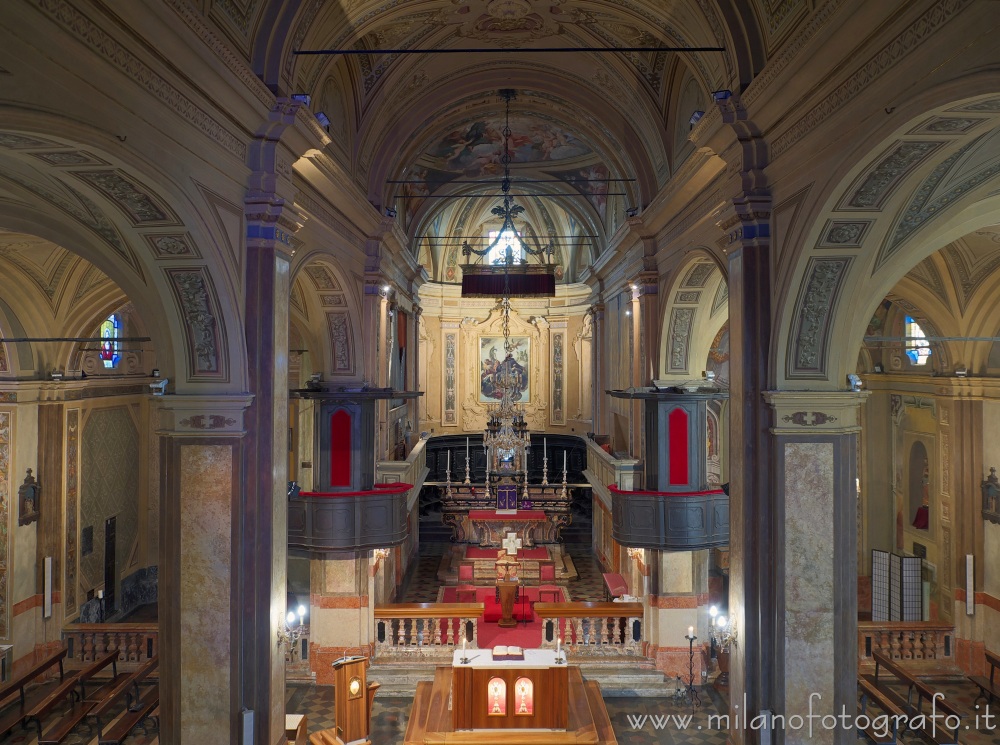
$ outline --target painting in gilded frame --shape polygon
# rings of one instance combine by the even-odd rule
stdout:
[[[503,390],[495,383],[501,374],[509,373],[514,376],[516,383],[513,398],[515,403],[524,403],[530,401],[530,338],[526,336],[510,337],[511,349],[511,358],[506,358],[503,336],[482,336],[480,340],[479,360],[480,390],[479,399],[480,403],[497,403],[501,398]]]

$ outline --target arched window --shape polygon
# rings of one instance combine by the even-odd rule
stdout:
[[[117,314],[112,314],[101,324],[99,336],[101,337],[100,357],[105,368],[111,369],[116,367],[120,360],[120,350],[121,322]]]
[[[520,263],[522,256],[521,244],[519,238],[519,234],[510,230],[506,230],[502,232],[494,230],[489,232],[488,237],[488,245],[492,245],[494,241],[498,240],[497,244],[490,252],[487,258],[488,263],[504,263],[506,259],[507,246],[510,246],[513,257],[514,264]]]
[[[906,353],[909,357],[912,363],[916,365],[925,365],[931,354],[931,350],[929,344],[926,340],[926,335],[918,323],[911,316],[905,316]]]

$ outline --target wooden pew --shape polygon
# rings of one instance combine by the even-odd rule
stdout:
[[[980,698],[986,698],[988,704],[995,699],[1000,699],[1000,678],[997,674],[998,669],[1000,669],[1000,656],[994,653],[989,650],[985,650],[986,659],[990,666],[990,673],[988,678],[981,676],[968,676],[968,679],[979,687],[980,691],[973,703],[975,703]]]
[[[886,701],[909,715],[915,714],[915,706],[911,703],[913,687],[915,680],[909,673],[879,652],[874,652],[873,657],[876,663],[875,673],[860,676],[874,687]],[[890,687],[885,675],[880,675],[884,672],[894,677],[906,688],[907,693],[905,698]]]
[[[886,745],[899,742],[900,729],[905,729],[909,718],[908,714],[894,702],[889,699],[869,680],[862,676],[858,677],[858,686],[861,697],[861,714],[872,720],[880,715],[869,714],[868,702],[873,702],[892,723],[891,729],[876,726],[872,721],[862,731],[875,745]]]
[[[140,693],[139,684],[158,667],[158,655],[148,660],[137,670],[130,675],[121,676],[121,680],[104,696],[103,700],[91,709],[88,716],[95,718],[100,745],[108,743],[119,743],[158,706],[158,686],[152,686],[144,695]],[[124,694],[128,694],[128,702],[125,713],[113,723],[111,714]]]
[[[958,737],[964,712],[960,711],[945,701],[943,695],[934,691],[922,681],[914,680],[914,687],[918,694],[917,712],[927,717],[927,723],[919,731],[937,745],[958,745]],[[954,727],[946,726],[950,720]]]
[[[51,691],[25,714],[25,725],[33,719],[37,727],[39,745],[61,742],[86,715],[96,702],[86,698],[86,683],[97,673],[111,665],[113,672],[113,681],[117,682],[117,669],[116,664],[119,652],[116,648],[83,670],[70,677]],[[42,719],[65,700],[69,693],[74,693],[76,700],[61,720],[43,735],[42,730]],[[76,684],[80,684],[80,694],[73,691]]]
[[[67,655],[67,649],[64,648],[22,673],[0,688],[0,702],[7,700],[17,691],[19,698],[18,703],[0,716],[0,739],[4,736],[17,724],[23,722],[28,712],[42,697],[41,692],[30,696],[24,691],[28,685],[37,681],[42,674],[58,664],[60,682],[66,681],[63,665],[63,661]],[[75,679],[77,672],[69,674]]]
[[[331,728],[331,729],[319,731],[313,734],[309,737],[309,741],[310,745],[340,745],[341,742],[336,735],[336,728]]]

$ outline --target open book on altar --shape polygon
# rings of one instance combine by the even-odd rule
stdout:
[[[498,645],[493,647],[492,652],[492,659],[495,661],[524,661],[524,650],[517,646]]]

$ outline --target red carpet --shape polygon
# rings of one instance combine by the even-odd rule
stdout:
[[[466,549],[466,559],[495,559],[500,549],[496,549],[475,547],[470,547]],[[521,559],[543,560],[548,558],[548,552],[546,548],[519,549],[516,556]]]
[[[519,622],[516,628],[500,628],[496,623],[501,617],[500,607],[495,598],[495,587],[481,587],[477,589],[477,601],[485,604],[484,616],[478,625],[478,642],[481,649],[501,644],[520,646],[526,648],[535,648],[541,645],[542,623],[532,611],[532,603],[538,599],[538,591],[536,587],[521,588],[526,598],[523,603],[519,601],[515,606],[514,616]],[[455,587],[444,587],[439,602],[457,602]],[[563,596],[559,601],[566,602],[565,588],[560,588]],[[468,596],[463,594],[463,600],[467,600]],[[546,602],[551,599],[546,594]]]

